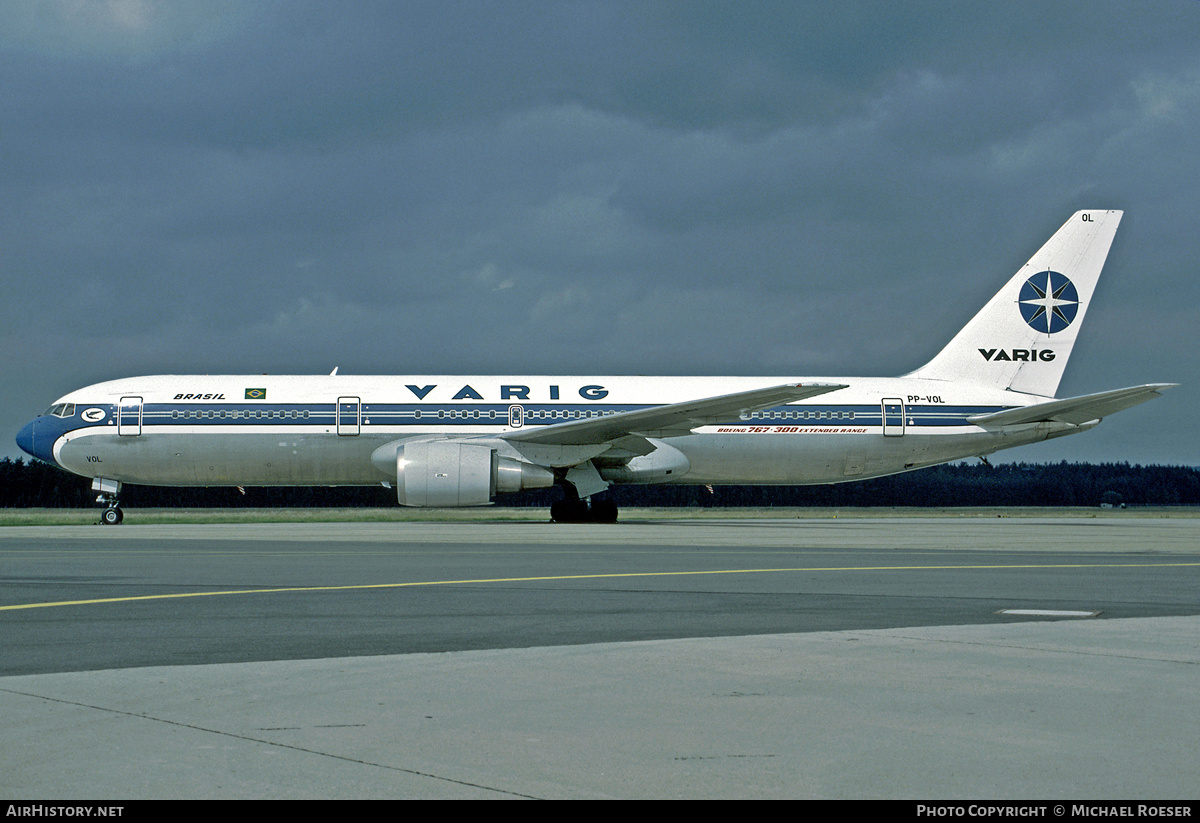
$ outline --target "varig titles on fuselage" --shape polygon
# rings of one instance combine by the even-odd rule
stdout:
[[[502,401],[513,400],[547,400],[554,401],[562,399],[563,391],[560,385],[548,385],[541,391],[522,384],[501,384],[498,388],[498,397],[489,398],[468,383],[456,391],[450,400],[480,400],[497,399]],[[587,400],[600,400],[608,397],[609,391],[604,385],[591,384],[578,387],[577,393],[580,398]],[[198,400],[226,400],[226,393],[176,393],[172,399],[179,401]],[[406,388],[419,400],[424,400],[437,388],[439,384],[420,385],[406,384]],[[249,399],[265,399],[265,397]]]
[[[561,387],[557,385],[549,385],[547,394],[540,398],[529,396],[534,391],[530,386],[518,384],[505,384],[499,385],[499,398],[486,398],[483,394],[469,384],[464,386],[452,396],[451,400],[475,400],[498,399],[502,401],[547,399],[552,401],[561,399]],[[584,385],[578,389],[578,395],[585,400],[598,400],[607,397],[609,392],[603,385]],[[419,386],[407,383],[406,387],[418,400],[424,400],[434,389],[438,388],[437,384]]]

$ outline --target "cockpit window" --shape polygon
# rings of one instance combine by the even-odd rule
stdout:
[[[75,412],[75,404],[71,403],[58,403],[50,407],[44,414],[61,418],[69,418],[74,416]]]

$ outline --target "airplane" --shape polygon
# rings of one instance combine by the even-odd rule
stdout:
[[[614,484],[794,485],[839,483],[893,474],[1089,430],[1105,416],[1152,399],[1177,384],[1146,384],[1058,400],[1055,394],[1123,212],[1085,209],[1072,216],[931,361],[906,375],[889,378],[447,376],[268,376],[146,376],[104,382],[71,392],[21,429],[16,442],[27,454],[92,480],[105,525],[123,522],[118,493],[125,483],[176,486],[386,485],[395,489],[398,504],[417,507],[487,506],[498,495],[559,485],[565,494],[549,513],[555,522],[617,522],[617,505],[593,498]]]

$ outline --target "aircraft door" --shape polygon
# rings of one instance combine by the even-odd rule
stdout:
[[[347,396],[338,398],[336,409],[336,431],[339,436],[355,436],[360,434],[361,408],[360,398]]]
[[[883,436],[903,436],[905,428],[905,413],[903,400],[896,398],[885,398],[881,401],[883,428]]]
[[[141,396],[126,396],[120,398],[118,409],[118,436],[137,436],[141,434],[142,424],[143,405]]]

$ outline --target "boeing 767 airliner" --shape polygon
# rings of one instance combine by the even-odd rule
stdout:
[[[501,494],[560,485],[566,497],[550,509],[554,521],[615,522],[618,512],[613,503],[592,498],[614,484],[825,484],[882,476],[1080,432],[1094,427],[1102,417],[1156,397],[1174,384],[1149,384],[1064,399],[1054,397],[1123,212],[1089,209],[1075,214],[928,364],[894,378],[432,376],[148,376],[100,383],[68,393],[21,430],[16,441],[30,455],[92,479],[107,524],[122,522],[119,495],[123,483],[177,486],[318,485],[392,485],[402,505],[426,507],[480,506]]]

